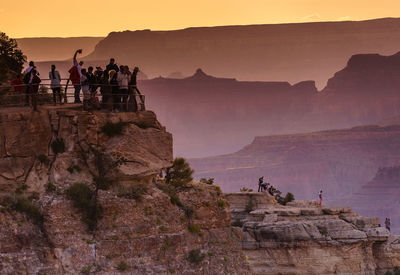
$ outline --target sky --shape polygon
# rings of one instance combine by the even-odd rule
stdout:
[[[400,17],[400,0],[254,0],[204,0],[200,1],[186,0],[129,0],[109,1],[99,0],[95,1],[59,0],[37,0],[33,1],[19,0],[18,2],[10,1],[2,1],[0,8],[0,30],[13,38],[32,37],[59,37],[82,36],[106,36],[109,32],[116,31],[149,29],[156,30],[170,30],[202,26],[239,25],[325,21],[361,20],[387,17]]]

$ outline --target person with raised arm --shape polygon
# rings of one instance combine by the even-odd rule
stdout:
[[[74,86],[74,103],[81,103],[80,96],[81,85],[80,84],[80,79],[82,75],[81,70],[82,70],[83,60],[78,63],[77,58],[77,53],[81,54],[82,53],[82,49],[77,49],[73,57],[73,66],[69,71],[70,75],[69,79],[72,83]]]

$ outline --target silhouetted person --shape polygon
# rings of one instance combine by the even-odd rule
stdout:
[[[32,106],[34,111],[37,111],[37,97],[39,89],[39,85],[41,81],[41,80],[38,75],[36,69],[34,69],[30,72],[32,72],[32,78],[31,83],[30,92],[32,99]]]
[[[391,223],[390,219],[389,218],[385,218],[385,226],[388,231],[390,231]]]
[[[258,192],[261,192],[262,188],[262,185],[264,177],[263,176],[259,178],[258,183]]]
[[[88,110],[89,108],[89,102],[91,97],[89,85],[89,81],[88,81],[86,69],[83,69],[81,70],[82,74],[80,79],[80,83],[83,95],[83,108],[84,110]]]
[[[120,110],[121,101],[121,97],[119,94],[119,88],[117,78],[117,72],[114,70],[110,70],[109,73],[109,85],[111,86],[112,98],[113,103],[112,105],[112,109],[113,111],[118,113]]]
[[[119,89],[119,94],[121,95],[122,99],[120,106],[121,111],[127,111],[127,103],[129,83],[129,77],[128,70],[126,67],[122,66],[120,67],[120,71],[118,74],[117,78]]]
[[[31,87],[33,76],[32,71],[35,70],[36,70],[36,74],[39,76],[40,75],[37,71],[33,61],[31,61],[29,62],[29,66],[25,71],[23,81],[26,86],[25,93],[26,94],[25,99],[26,99],[25,106],[29,106],[29,100],[31,91]]]
[[[137,108],[136,93],[137,93],[141,102],[141,106],[140,110],[143,111],[145,110],[145,104],[143,95],[142,95],[137,86],[137,75],[139,71],[139,67],[135,67],[131,76],[131,79],[129,85],[131,86],[129,104],[133,110],[133,111],[137,112]]]
[[[78,53],[80,54],[82,53],[82,49],[78,49],[75,53],[73,57],[73,67],[69,70],[70,76],[69,78],[74,86],[74,103],[81,103],[80,96],[80,92],[81,88],[80,83],[81,73],[83,62],[82,60],[78,63],[76,58]]]
[[[323,205],[322,204],[322,192],[324,191],[320,190],[318,197],[319,197],[319,206]]]
[[[22,93],[23,87],[23,82],[21,74],[17,74],[15,78],[15,79],[12,80],[11,83],[13,87],[15,93],[19,94]]]
[[[51,82],[50,84],[50,88],[51,88],[53,93],[53,97],[54,105],[56,105],[57,101],[57,97],[59,98],[59,102],[61,105],[61,77],[59,73],[56,69],[56,67],[55,65],[51,65],[51,70],[49,73],[49,78]]]
[[[119,68],[115,63],[115,59],[113,58],[111,58],[109,63],[106,67],[105,73],[107,77],[109,77],[109,73],[112,69],[113,70],[117,73],[119,72]]]

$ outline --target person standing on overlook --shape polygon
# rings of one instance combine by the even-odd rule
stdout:
[[[41,79],[40,79],[36,70],[37,69],[32,69],[34,70],[31,70],[32,77],[31,84],[30,92],[32,99],[32,106],[34,111],[37,111],[37,96],[39,89],[39,84],[41,83]]]
[[[262,190],[262,184],[264,180],[264,177],[263,176],[259,178],[258,183],[258,192],[261,192]]]
[[[32,71],[34,70],[36,71],[36,75],[38,76],[41,75],[37,71],[33,61],[31,61],[29,62],[29,66],[25,71],[23,81],[26,86],[25,92],[26,94],[25,98],[26,98],[25,106],[29,106],[29,100],[31,91],[31,87],[33,76]]]
[[[125,112],[128,110],[127,107],[128,88],[129,80],[129,76],[127,67],[122,66],[120,67],[120,71],[118,74],[117,78],[119,89],[119,94],[120,94],[122,98],[122,102],[120,108],[120,110]]]
[[[109,77],[109,73],[112,69],[113,70],[117,73],[119,72],[119,68],[116,63],[115,65],[115,60],[114,58],[110,58],[110,62],[109,63],[106,67],[106,70],[104,71],[106,75],[106,77]]]
[[[80,54],[82,53],[82,49],[78,49],[75,53],[73,57],[73,67],[69,70],[70,76],[69,78],[74,86],[75,91],[74,92],[74,103],[81,103],[80,96],[80,92],[81,88],[80,83],[80,79],[82,75],[81,71],[83,63],[83,61],[77,62],[77,58],[76,58],[78,53]]]
[[[141,93],[137,87],[137,75],[139,71],[139,67],[135,67],[131,76],[130,82],[129,84],[131,87],[131,91],[130,96],[129,103],[131,106],[135,106],[133,108],[136,113],[137,109],[137,105],[136,96],[136,92],[138,93],[140,101],[141,101],[140,106],[141,106],[140,110],[143,111],[145,110],[145,104],[143,95]]]
[[[59,73],[56,69],[56,67],[53,63],[53,65],[51,65],[51,70],[49,73],[49,78],[51,82],[50,86],[52,90],[53,94],[53,97],[54,105],[56,105],[57,99],[56,99],[58,95],[59,101],[59,103],[62,104],[61,95],[61,84],[60,86],[61,81],[61,77]]]

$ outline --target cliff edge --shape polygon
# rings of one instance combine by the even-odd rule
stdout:
[[[319,206],[316,201],[296,201],[290,202],[285,206],[277,204],[271,196],[265,193],[227,193],[226,197],[231,206],[232,222],[233,226],[241,227],[244,233],[243,248],[253,270],[254,274],[374,274],[384,274],[400,264],[400,236],[390,235],[388,229],[380,227],[378,218],[361,216],[351,211],[350,207],[333,207]]]
[[[172,136],[158,122],[153,112],[125,113],[84,112],[68,108],[43,107],[38,113],[25,109],[9,109],[0,113],[0,274],[7,274],[174,274],[208,274],[212,273],[249,274],[250,270],[241,248],[242,232],[230,226],[230,213],[221,192],[217,187],[193,183],[181,188],[175,188],[154,177],[172,163]]]

